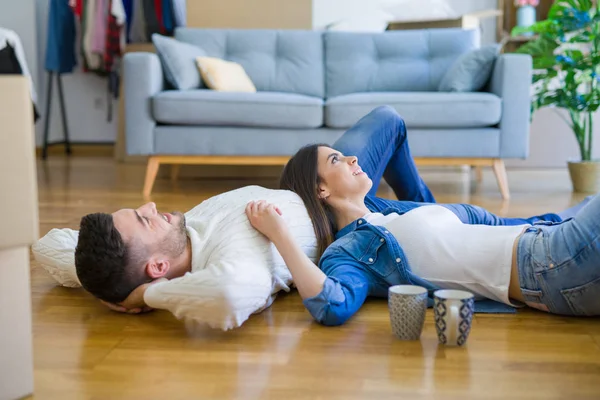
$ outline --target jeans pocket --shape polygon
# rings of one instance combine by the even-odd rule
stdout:
[[[526,303],[529,307],[537,309],[541,311],[550,312],[548,307],[543,300],[543,292],[540,290],[533,290],[521,288],[521,292]]]
[[[569,289],[561,290],[563,296],[574,315],[583,316],[596,316],[600,315],[600,278],[598,278],[584,285]]]

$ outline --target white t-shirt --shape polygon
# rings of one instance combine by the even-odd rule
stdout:
[[[442,288],[465,290],[475,294],[477,298],[486,298],[513,305],[509,299],[508,293],[513,255],[513,246],[516,239],[529,225],[509,226],[470,225],[463,223],[450,209],[437,205],[429,205],[416,208],[402,215],[395,213],[388,214],[370,213],[363,218],[372,224],[385,227],[394,235],[406,255],[410,268],[414,274]]]

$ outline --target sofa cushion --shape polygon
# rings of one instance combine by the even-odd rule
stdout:
[[[199,71],[208,88],[219,91],[238,92],[245,92],[256,93],[256,88],[240,64],[212,57],[198,57],[196,60]]]
[[[206,54],[204,50],[196,46],[181,42],[174,39],[157,34],[152,34],[152,40],[162,65],[166,80],[173,87],[180,90],[195,89],[203,86],[201,77],[195,62],[196,57],[205,56]]]
[[[207,56],[219,58],[238,63],[242,66],[256,87],[258,91],[294,93],[324,98],[324,63],[322,33],[315,31],[242,29],[213,29],[191,28],[176,28],[175,35],[177,40],[198,46],[205,50]]]
[[[479,33],[473,30],[451,29],[432,29],[424,30],[390,31],[383,33],[325,32],[324,37],[326,72],[326,98],[353,93],[374,92],[436,91],[443,75],[459,56],[479,47]]]
[[[246,93],[221,92],[205,89],[185,91],[165,91],[153,96],[153,115],[157,122],[167,124],[192,125],[214,125],[285,128],[315,128],[323,125],[323,100],[319,98],[287,93],[268,92]]]
[[[325,122],[327,126],[335,128],[349,128],[363,116],[378,106],[389,105],[395,108],[404,119],[409,129],[414,128],[471,128],[492,126],[499,123],[502,110],[502,101],[498,96],[488,93],[451,93],[425,92],[405,92],[403,93],[361,93],[339,96],[327,100],[325,106]]]
[[[472,92],[481,90],[489,80],[497,57],[500,51],[501,45],[495,44],[482,47],[481,49],[474,50],[461,56],[450,68],[446,73],[442,79],[439,86],[439,91],[454,92]]]

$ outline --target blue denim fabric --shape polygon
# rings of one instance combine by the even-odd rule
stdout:
[[[317,321],[327,325],[339,325],[356,313],[368,296],[387,297],[389,286],[400,284],[413,284],[425,287],[432,292],[438,288],[413,274],[403,252],[396,239],[382,227],[371,225],[363,219],[359,219],[337,232],[335,241],[325,252],[319,262],[319,267],[328,276],[321,294],[303,301],[305,306]],[[373,212],[389,213],[395,212],[401,215],[417,207],[435,202],[433,195],[419,175],[408,146],[406,127],[402,119],[392,107],[379,107],[363,118],[334,144],[334,148],[346,155],[356,155],[361,169],[373,180],[373,187],[365,199],[366,206]],[[557,214],[549,214],[528,218],[501,218],[480,207],[464,204],[441,204],[454,212],[465,224],[508,225],[532,224],[542,221],[562,221]],[[490,300],[476,302],[476,312],[515,312],[512,307]],[[383,176],[400,200],[381,199],[374,196]]]
[[[600,316],[600,196],[596,196],[574,217],[559,223],[541,223],[527,229],[519,241],[517,253],[520,287],[528,305],[542,310],[564,315],[591,316]]]

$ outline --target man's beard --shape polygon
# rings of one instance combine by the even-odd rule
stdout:
[[[160,247],[162,252],[169,255],[174,258],[178,257],[183,254],[186,248],[187,244],[187,237],[186,222],[185,217],[182,213],[178,212],[172,212],[171,214],[176,217],[181,217],[180,222],[177,226],[173,226],[172,230],[162,243]]]

